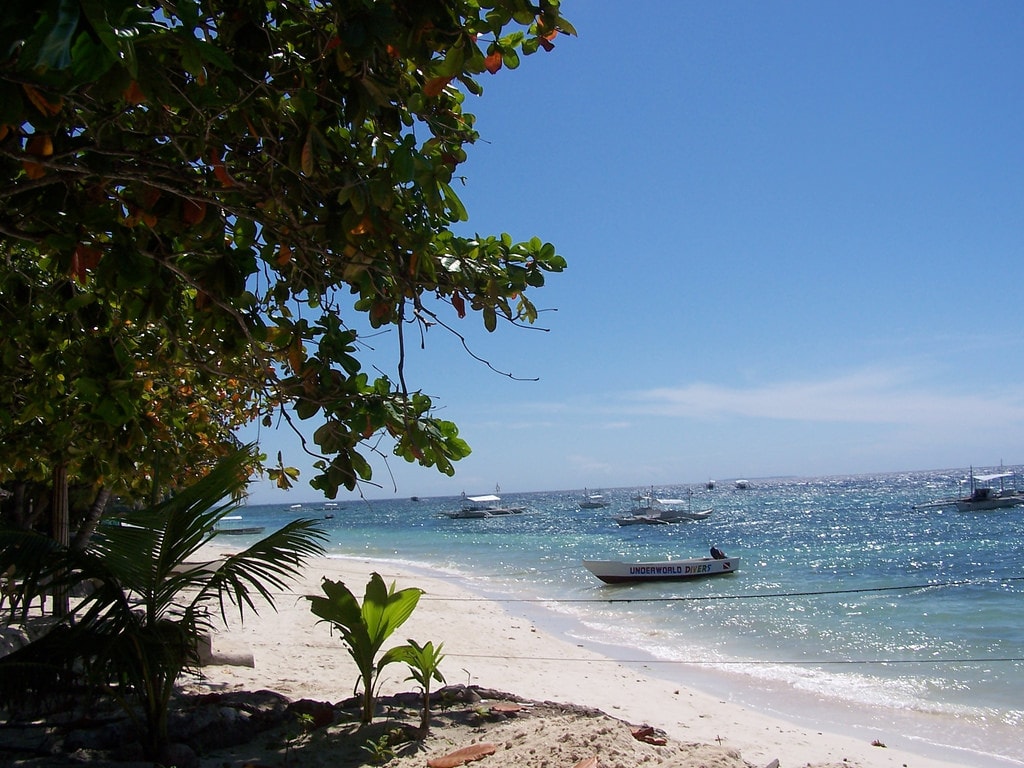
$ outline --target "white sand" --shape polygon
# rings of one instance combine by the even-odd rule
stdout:
[[[429,577],[394,564],[367,560],[323,558],[311,562],[302,580],[277,598],[277,612],[264,608],[259,616],[248,616],[241,626],[235,615],[230,626],[214,638],[213,653],[237,662],[251,655],[254,667],[215,664],[204,669],[208,685],[217,690],[274,690],[294,700],[304,698],[336,702],[352,695],[356,672],[338,636],[313,616],[303,595],[320,593],[321,577],[343,581],[361,601],[370,573],[378,571],[388,584],[396,582],[398,588],[418,587],[427,591],[411,618],[392,637],[389,646],[411,639],[444,643],[442,670],[449,684],[470,683],[517,694],[524,698],[594,707],[631,724],[650,724],[683,744],[705,744],[739,753],[745,763],[759,768],[778,758],[781,768],[837,766],[868,768],[937,768],[954,765],[901,750],[899,733],[881,739],[887,747],[872,746],[871,741],[801,727],[672,683],[646,676],[587,649],[540,631],[530,621],[494,602],[465,599],[477,597],[447,579]],[[417,690],[401,664],[387,668],[381,694]],[[533,736],[517,730],[517,738],[531,742],[559,738],[538,722]],[[694,758],[694,765],[727,765],[704,753]],[[494,756],[474,765],[486,768],[504,765]],[[677,758],[647,765],[682,765]]]

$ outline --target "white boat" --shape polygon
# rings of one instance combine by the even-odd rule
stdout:
[[[579,502],[580,509],[592,509],[605,508],[609,506],[609,502],[605,499],[603,495],[599,493],[591,493],[588,489],[584,489],[583,495]]]
[[[681,580],[732,573],[738,570],[740,561],[739,557],[727,557],[719,559],[711,557],[640,562],[630,562],[603,560],[584,560],[583,564],[590,572],[603,582],[611,584],[641,581],[664,580]]]
[[[713,511],[713,507],[695,511],[692,507],[692,492],[688,492],[686,499],[654,498],[654,508],[658,510],[660,515],[664,518],[684,520],[699,520],[709,518]]]
[[[750,482],[745,479],[738,479],[734,481],[734,487],[739,490],[746,490],[750,488]]]
[[[709,518],[713,511],[713,507],[696,511],[692,510],[692,493],[685,499],[658,498],[644,494],[635,497],[637,505],[629,515],[616,517],[615,521],[621,526],[641,524],[658,525],[693,521]]]
[[[239,515],[234,515],[221,518],[214,528],[215,534],[234,535],[256,535],[261,533],[265,530],[263,526],[224,526],[224,523],[229,521],[233,523],[244,519]]]
[[[975,475],[971,467],[969,478],[970,494],[954,501],[957,510],[962,512],[979,511],[1007,508],[1024,505],[1024,493],[1014,488],[1004,488],[1004,480],[1009,477],[1014,477],[1014,472],[1004,472],[982,475]],[[991,485],[995,480],[999,480],[999,489]]]
[[[954,507],[961,512],[982,511],[1024,506],[1024,491],[1018,490],[1015,482],[1012,488],[1005,487],[1005,478],[1015,477],[1015,473],[1002,471],[989,474],[975,475],[972,466],[967,479],[969,490],[967,495],[933,501],[915,505],[914,510],[922,510],[949,507]],[[998,489],[991,484],[999,480]]]
[[[476,519],[519,514],[525,510],[523,506],[501,506],[501,497],[495,494],[475,496],[468,496],[463,492],[462,497],[462,507],[457,510],[445,512],[446,516],[453,519]]]

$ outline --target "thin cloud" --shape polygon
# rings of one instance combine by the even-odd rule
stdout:
[[[630,397],[641,412],[669,417],[704,418],[738,417],[812,422],[929,425],[936,423],[974,425],[995,419],[1004,425],[1012,421],[1024,421],[1024,396],[1018,391],[998,395],[942,393],[916,387],[906,373],[868,370],[823,380],[782,382],[752,387],[731,387],[702,382],[679,387],[664,387],[639,391]]]

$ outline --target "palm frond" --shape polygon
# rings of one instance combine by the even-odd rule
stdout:
[[[316,520],[301,519],[289,523],[242,551],[228,557],[216,568],[207,584],[196,598],[196,602],[209,600],[215,592],[219,597],[221,618],[226,619],[227,607],[224,602],[224,596],[238,608],[240,618],[244,621],[245,609],[258,613],[254,599],[256,594],[271,607],[275,607],[273,591],[282,589],[301,572],[302,566],[307,557],[324,555],[323,543],[328,537]]]

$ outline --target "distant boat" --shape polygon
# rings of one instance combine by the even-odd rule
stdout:
[[[734,488],[741,490],[746,490],[750,488],[750,482],[745,479],[737,479],[734,483]]]
[[[445,512],[446,516],[452,519],[476,519],[519,514],[523,512],[525,508],[521,506],[501,506],[501,497],[496,494],[475,496],[468,496],[463,492],[462,497],[462,504],[461,509]],[[495,488],[500,491],[500,486]]]
[[[984,511],[1024,506],[1024,491],[1016,489],[1016,481],[1013,488],[1005,488],[1005,478],[1015,477],[1015,473],[1002,471],[995,473],[976,475],[971,466],[967,480],[970,492],[965,496],[943,499],[916,505],[913,509],[920,510],[932,508],[954,507],[961,512]],[[1000,487],[996,488],[991,485],[997,479]]]
[[[1005,488],[1003,482],[1006,478],[1015,476],[1013,472],[1004,472],[982,475],[975,475],[972,466],[969,476],[970,493],[966,496],[955,501],[956,510],[963,512],[978,511],[1006,508],[1024,505],[1024,493],[1014,488]],[[999,479],[999,489],[994,488],[990,484]]]
[[[692,493],[689,493],[687,499],[657,498],[650,494],[640,494],[633,498],[637,503],[629,515],[616,517],[615,521],[621,526],[642,524],[651,525],[659,525],[686,522],[705,519],[711,516],[713,508],[695,511],[692,508]]]
[[[290,505],[289,509],[294,509],[292,510],[300,509],[302,508],[302,504],[297,503],[295,504]]]
[[[583,495],[579,502],[580,509],[592,509],[605,508],[609,506],[609,502],[605,499],[603,495],[599,493],[591,493],[588,489],[584,489]]]
[[[666,580],[681,580],[733,573],[739,569],[740,557],[727,557],[719,559],[711,557],[686,559],[639,562],[631,562],[600,560],[584,560],[583,564],[590,572],[603,582],[611,584],[641,581]]]
[[[708,490],[714,490],[716,485],[716,484],[715,480],[710,479],[706,482],[705,487]]]
[[[223,523],[227,521],[235,522],[243,519],[241,515],[225,516],[220,520],[214,528],[215,534],[232,535],[254,535],[262,533],[266,529],[262,526],[224,526]]]

